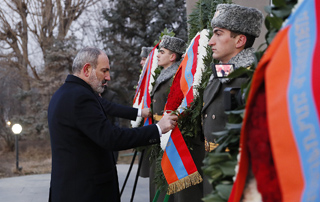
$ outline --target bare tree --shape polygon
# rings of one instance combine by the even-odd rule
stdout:
[[[1,61],[0,64],[1,68],[0,69],[0,88],[2,89],[0,92],[0,135],[3,139],[5,144],[4,147],[6,151],[13,151],[14,147],[14,137],[9,125],[7,125],[8,121],[14,121],[18,118],[14,116],[24,110],[20,104],[19,106],[19,101],[16,97],[17,91],[16,85],[17,86],[21,87],[21,84],[17,70],[9,71],[9,67],[5,63]]]
[[[45,62],[46,60],[48,50],[52,47],[55,42],[64,40],[73,22],[79,18],[79,17],[85,9],[99,1],[100,0],[3,0],[2,5],[0,8],[0,34],[1,48],[8,50],[1,57],[11,57],[12,66],[17,67],[24,77],[29,78],[28,70],[31,70],[33,78],[40,80],[39,72],[39,68],[31,64],[28,52],[30,44],[29,36],[36,40],[42,52],[43,61]],[[26,90],[30,89],[30,86],[27,82],[23,85]]]
[[[62,75],[69,72],[72,61],[72,57],[76,50],[76,38],[74,34],[70,32],[72,25],[81,15],[87,8],[95,4],[101,0],[2,0],[0,3],[0,62],[4,62],[7,66],[6,71],[10,71],[17,70],[19,81],[22,84],[16,87],[14,91],[17,95],[15,100],[12,93],[4,95],[0,100],[13,99],[25,110],[16,111],[9,114],[9,119],[18,116],[21,122],[26,124],[29,129],[29,134],[42,134],[47,129],[46,112],[48,103],[52,94],[61,83]],[[2,107],[0,111],[0,117],[5,117],[6,109]],[[13,103],[9,102],[7,106],[13,108]],[[5,131],[0,131],[1,134],[5,134]],[[0,123],[6,119],[1,118]],[[11,98],[5,97],[10,95]],[[33,53],[36,49],[36,54]]]

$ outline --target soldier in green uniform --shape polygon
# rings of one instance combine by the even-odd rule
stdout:
[[[162,39],[159,45],[159,52],[157,56],[158,60],[158,65],[163,67],[160,74],[157,78],[154,85],[151,93],[153,118],[154,123],[156,123],[161,119],[164,112],[164,109],[173,79],[174,76],[180,64],[182,55],[185,51],[186,46],[184,41],[176,37],[172,37],[165,35]],[[155,170],[155,162],[153,162],[150,168],[150,202],[152,202],[153,199],[157,190],[153,182],[154,178]],[[165,197],[165,193],[161,193],[159,197],[158,201],[163,201],[164,197]],[[170,197],[169,201],[173,201],[173,197]]]
[[[213,58],[223,63],[233,64],[235,69],[240,67],[249,68],[253,64],[255,59],[254,54],[255,51],[252,47],[256,37],[260,35],[263,18],[263,14],[258,10],[254,8],[245,7],[234,4],[219,4],[216,9],[216,12],[211,22],[211,25],[213,29],[213,35],[208,44],[211,48],[213,52]],[[246,82],[246,78],[237,78],[231,80],[227,78],[218,78],[213,75],[211,75],[203,96],[202,123],[203,131],[205,138],[206,151],[212,151],[214,138],[211,133],[224,130],[227,119],[227,115],[225,114],[223,93],[227,87],[240,88],[242,83]],[[212,189],[212,187],[207,180],[204,180],[204,195],[209,194]]]

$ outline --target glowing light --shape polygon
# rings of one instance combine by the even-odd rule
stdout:
[[[18,134],[20,134],[22,130],[22,126],[19,124],[14,124],[12,127],[12,129],[13,133],[17,135]]]

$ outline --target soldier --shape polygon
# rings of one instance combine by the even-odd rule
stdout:
[[[140,56],[141,58],[140,64],[142,67],[143,68],[145,64],[147,58],[150,52],[152,51],[153,47],[142,47]]]
[[[149,161],[150,155],[145,151],[147,151],[149,147],[147,145],[145,150],[144,148],[143,151],[141,151],[142,161],[140,158],[141,164],[140,169],[139,176],[145,178],[149,177],[150,164]],[[142,46],[140,55],[141,59],[140,64],[142,68],[143,68],[146,62],[148,56],[151,51],[152,51],[153,47],[143,47]]]
[[[212,56],[222,64],[226,63],[234,65],[235,70],[240,67],[250,68],[255,59],[254,54],[255,51],[252,47],[256,37],[260,36],[263,15],[260,11],[254,8],[245,7],[233,4],[219,4],[216,9],[216,11],[211,23],[213,30],[213,35],[208,44],[211,48],[213,52]],[[235,87],[240,88],[242,83],[246,82],[246,78],[237,78],[231,80],[227,78],[218,78],[212,75],[204,92],[203,99],[202,120],[203,118],[203,130],[205,139],[206,152],[212,151],[214,139],[211,133],[224,130],[227,119],[227,117],[225,113],[223,91],[228,87]],[[205,179],[204,194],[206,195],[212,190],[212,186]]]
[[[152,104],[153,119],[156,124],[161,118],[164,112],[164,109],[173,79],[174,76],[180,64],[181,57],[185,50],[185,43],[183,40],[176,37],[172,37],[165,35],[162,39],[159,45],[160,50],[157,56],[158,60],[158,65],[163,68],[160,74],[156,80],[151,94],[153,105]],[[156,192],[157,191],[153,181],[155,172],[155,162],[153,162],[150,168],[150,202],[152,202]],[[158,201],[163,201],[165,194],[162,193],[159,197]],[[170,197],[169,201],[172,201],[173,197]]]

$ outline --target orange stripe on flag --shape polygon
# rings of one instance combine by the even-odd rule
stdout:
[[[180,86],[182,91],[184,95],[185,97],[187,93],[189,88],[188,85],[187,81],[185,79],[185,70],[188,60],[188,55],[186,54],[183,60],[180,65],[181,69],[182,67],[182,72],[180,82]]]
[[[165,150],[161,161],[161,165],[163,169],[162,169],[165,176],[168,184],[170,184],[174,182],[179,180],[175,172],[167,155],[166,151]]]
[[[282,194],[282,202],[289,202],[300,201],[304,183],[301,167],[299,163],[300,161],[293,133],[291,127],[288,108],[287,93],[290,75],[290,61],[287,29],[285,29],[283,35],[281,42],[278,42],[276,46],[278,48],[271,54],[273,55],[266,71],[266,80],[265,78],[266,86],[267,109],[271,146]]]

